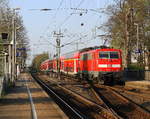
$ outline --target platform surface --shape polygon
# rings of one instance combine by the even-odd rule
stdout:
[[[36,115],[37,119],[68,119],[67,117],[62,111],[56,104],[44,91],[31,77],[29,74],[25,73],[23,74],[21,74],[19,79],[16,82],[16,86],[13,88],[9,89],[8,94],[0,99],[0,119],[30,119],[32,118],[31,107],[31,99],[29,95],[29,91],[30,92],[33,102],[34,103],[32,103],[35,109],[34,111]]]

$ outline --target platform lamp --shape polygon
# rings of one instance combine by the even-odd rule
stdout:
[[[8,38],[8,33],[1,33],[1,36],[2,40],[7,40]]]
[[[13,48],[12,53],[12,73],[13,77],[12,75],[12,79],[13,85],[16,78],[16,29],[17,31],[16,24],[16,11],[20,10],[20,8],[13,8],[12,11],[13,9],[12,23],[12,50]]]

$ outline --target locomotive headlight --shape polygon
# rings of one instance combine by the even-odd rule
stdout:
[[[120,68],[122,66],[119,64],[113,64],[112,67],[115,68]]]
[[[107,64],[99,64],[98,67],[101,68],[107,68]]]

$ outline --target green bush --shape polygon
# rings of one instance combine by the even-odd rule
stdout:
[[[144,70],[144,67],[142,66],[137,65],[139,64],[130,64],[128,67],[129,70]]]

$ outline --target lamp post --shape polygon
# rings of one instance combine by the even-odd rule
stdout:
[[[136,31],[137,31],[136,35],[137,41],[136,48],[137,46],[137,52],[136,50],[137,54],[137,64],[138,62],[140,66],[141,62],[138,60],[140,60],[139,55],[140,52],[139,47],[139,24],[135,23],[134,24],[136,27]]]
[[[20,8],[14,8],[13,11],[12,24],[12,78],[11,76],[12,80],[13,85],[14,83],[15,78],[16,80],[16,18],[15,20],[16,16],[16,10],[20,10]]]
[[[136,35],[137,39],[137,49],[139,52],[139,25],[136,23],[133,24],[135,25],[137,30],[136,29],[137,33]]]

